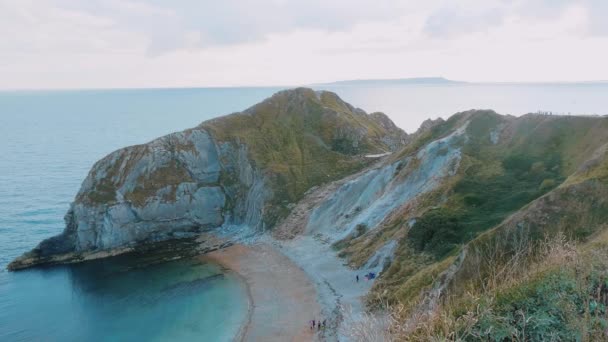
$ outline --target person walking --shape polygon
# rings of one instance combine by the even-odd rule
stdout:
[[[314,319],[310,322],[312,322],[311,329],[312,331],[314,329],[315,325],[315,320]]]
[[[318,327],[318,330],[322,329],[321,328],[321,321],[319,321],[317,322],[318,326],[317,324]]]
[[[360,276],[356,275],[356,280],[357,284],[359,281],[359,277]]]

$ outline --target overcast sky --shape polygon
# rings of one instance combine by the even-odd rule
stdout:
[[[0,0],[0,89],[43,88],[168,87],[262,85],[295,85],[351,79],[438,76],[465,81],[571,81],[608,79],[608,0],[372,0],[212,0]]]

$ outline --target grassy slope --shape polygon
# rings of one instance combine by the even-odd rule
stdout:
[[[496,273],[485,276],[483,287],[469,286],[466,292],[445,298],[436,315],[430,317],[412,331],[394,337],[399,340],[496,341],[597,341],[607,340],[606,329],[608,321],[608,233],[604,231],[594,235],[587,241],[578,243],[570,241],[561,233],[519,249],[519,259],[512,258],[507,262],[494,262]]]
[[[359,170],[369,162],[360,157],[360,154],[385,152],[389,147],[382,142],[382,138],[390,133],[370,116],[357,110],[345,103],[334,94],[329,92],[316,93],[309,89],[301,89],[279,92],[272,97],[242,113],[238,113],[203,123],[201,127],[207,129],[219,142],[246,143],[250,155],[257,167],[263,171],[271,182],[273,193],[273,202],[269,205],[265,219],[270,226],[288,213],[287,205],[298,201],[308,189],[316,185],[340,178]]]
[[[371,161],[361,155],[383,153],[403,143],[406,134],[399,129],[383,114],[369,115],[342,101],[336,94],[329,92],[315,92],[311,89],[299,88],[280,92],[241,113],[236,113],[207,121],[195,128],[186,130],[185,133],[204,128],[219,142],[232,144],[236,151],[243,144],[255,167],[269,180],[273,196],[265,211],[264,218],[267,226],[271,227],[281,218],[287,215],[289,204],[297,202],[311,187],[346,176],[363,168]],[[125,182],[124,178],[138,161],[151,151],[148,143],[129,147],[119,150],[98,162],[91,172],[98,172],[97,168],[104,166],[105,176],[95,181],[92,191],[80,194],[75,200],[96,205],[116,202],[116,190]],[[167,185],[173,185],[173,189],[182,182],[191,181],[191,177],[183,165],[174,161],[150,174],[140,177],[137,187],[125,195],[126,199],[142,207],[148,198]],[[162,138],[163,148],[176,156],[183,150],[193,150],[194,146],[189,143],[184,145],[170,135]],[[238,182],[234,174],[224,170],[221,174],[218,185],[230,185]],[[175,192],[167,194],[167,200],[174,200]]]
[[[501,341],[515,339],[528,340],[571,339],[594,340],[601,336],[608,325],[606,306],[608,295],[608,254],[606,250],[608,211],[608,118],[528,115],[517,119],[497,116],[491,113],[463,113],[447,121],[461,121],[463,116],[473,118],[467,132],[470,138],[463,148],[463,163],[459,177],[395,217],[385,229],[401,241],[395,260],[375,287],[371,302],[376,303],[380,299],[405,305],[401,318],[408,317],[421,302],[425,289],[430,289],[440,273],[449,267],[464,243],[467,247],[467,256],[451,283],[448,294],[432,319],[420,325],[414,332],[399,337],[408,339],[489,340]],[[363,259],[364,246],[374,243],[376,237],[366,237],[351,246],[351,260]],[[501,142],[495,145],[489,143],[488,134],[497,125],[502,125]],[[569,252],[576,254],[575,263],[569,255],[558,257],[550,253],[565,253],[574,244],[579,244]],[[418,217],[416,224],[409,230],[406,221],[412,217]],[[546,247],[554,236],[564,237],[550,248]]]
[[[395,303],[414,303],[423,289],[430,287],[437,275],[446,269],[463,244],[476,239],[514,213],[538,198],[554,190],[563,183],[582,182],[591,178],[606,181],[608,162],[600,158],[583,171],[577,170],[602,145],[608,143],[608,118],[564,117],[537,115],[528,115],[518,118],[501,116],[489,111],[460,113],[420,135],[400,155],[415,153],[416,148],[447,134],[467,120],[471,120],[467,130],[468,139],[462,146],[463,158],[459,174],[436,191],[426,195],[391,218],[382,229],[350,241],[342,252],[354,266],[360,265],[380,246],[389,238],[396,238],[400,241],[395,260],[377,284],[370,298],[372,303],[377,303],[379,299]],[[573,224],[570,234],[584,236],[580,213],[567,222]],[[490,143],[490,135],[497,127],[501,127],[498,145]],[[410,229],[407,223],[413,217],[417,218],[416,224]]]

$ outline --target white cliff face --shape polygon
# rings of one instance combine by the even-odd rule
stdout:
[[[328,341],[341,340],[348,341],[351,331],[370,318],[365,313],[365,306],[362,299],[370,290],[375,281],[365,279],[364,275],[372,272],[379,276],[385,268],[393,259],[399,243],[395,240],[389,240],[376,250],[360,268],[351,270],[337,254],[332,244],[356,232],[358,224],[364,224],[368,230],[375,229],[394,211],[414,200],[417,196],[434,189],[441,184],[442,179],[455,175],[460,163],[461,156],[460,147],[465,139],[466,124],[449,136],[432,142],[422,148],[415,154],[398,161],[380,166],[350,177],[346,180],[326,185],[327,191],[321,187],[310,193],[308,198],[301,203],[305,209],[309,207],[306,202],[313,208],[309,215],[297,209],[285,220],[293,226],[307,225],[302,233],[288,240],[272,242],[284,253],[307,273],[314,282],[318,292],[318,300],[325,308],[322,314],[326,317],[334,317],[338,324],[337,333],[324,336]],[[359,283],[355,280],[358,275]]]
[[[194,183],[182,183],[177,186],[175,201],[167,202],[163,201],[160,196],[155,196],[145,203],[144,207],[137,207],[128,202],[121,202],[110,206],[92,207],[81,204],[73,204],[72,209],[76,222],[76,251],[84,251],[94,249],[110,249],[140,241],[164,239],[178,232],[186,232],[198,226],[203,227],[213,227],[221,225],[223,221],[222,210],[226,199],[221,187],[199,187]],[[166,191],[165,187],[160,191]]]
[[[95,164],[82,186],[66,217],[66,229],[61,235],[42,242],[34,251],[39,258],[65,253],[80,253],[109,250],[185,236],[232,227],[252,233],[265,230],[264,212],[273,195],[267,180],[261,170],[256,169],[248,156],[247,146],[234,142],[216,142],[204,128],[171,134],[146,144],[134,146],[115,151]],[[331,243],[347,237],[360,225],[373,230],[394,210],[420,194],[434,189],[442,178],[454,174],[460,160],[458,140],[464,133],[464,127],[447,137],[430,143],[414,155],[385,166],[372,169],[345,183],[313,209],[306,230],[307,234],[322,233]]]
[[[205,130],[194,130],[172,134],[158,139],[146,145],[135,146],[116,151],[96,164],[83,184],[66,218],[67,228],[65,232],[73,242],[73,252],[111,249],[144,242],[161,240],[213,229],[228,223],[243,223],[253,228],[263,226],[262,217],[264,205],[270,194],[261,175],[251,166],[245,147],[223,142],[220,147]],[[94,196],[103,196],[103,202]]]
[[[310,165],[324,165],[323,174],[335,178],[359,171],[365,166],[359,155],[384,153],[403,145],[407,135],[382,114],[370,115],[347,104],[333,93],[323,92],[316,95],[309,89],[295,89],[281,92],[243,112],[208,121],[193,129],[167,135],[147,143],[117,150],[96,163],[84,181],[65,218],[66,228],[62,234],[44,241],[22,258],[24,267],[38,263],[53,262],[53,256],[67,254],[76,261],[86,253],[122,249],[142,244],[213,231],[220,232],[235,227],[248,233],[258,233],[269,228],[284,216],[292,202],[298,201],[307,188],[318,185],[325,180],[308,167],[292,166],[291,154],[298,154]],[[377,183],[389,182],[391,176],[389,171]],[[280,144],[288,144],[289,148],[282,150]],[[284,187],[295,187],[286,192]]]
[[[459,166],[461,155],[459,143],[464,138],[465,125],[447,137],[431,142],[419,151],[415,158],[409,157],[385,166],[371,170],[352,180],[343,185],[323,202],[311,213],[307,226],[306,231],[312,233],[319,232],[330,238],[332,242],[343,239],[352,234],[358,225],[364,225],[366,229],[374,229],[393,211],[419,195],[432,190],[438,186],[443,178],[454,175]],[[410,163],[417,164],[407,170]]]
[[[386,265],[392,262],[395,251],[397,247],[397,241],[391,240],[382,247],[377,250],[369,259],[363,267],[361,268],[363,271],[376,273],[378,275],[383,271]]]

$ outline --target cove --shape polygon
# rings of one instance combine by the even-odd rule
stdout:
[[[80,264],[40,268],[18,272],[0,272],[0,293],[11,294],[0,298],[0,341],[36,340],[53,341],[130,341],[135,340],[158,341],[164,340],[177,341],[203,340],[210,341],[232,341],[247,318],[248,302],[246,289],[236,274],[214,263],[202,262],[193,258],[157,263],[148,257],[137,255],[124,255]]]

